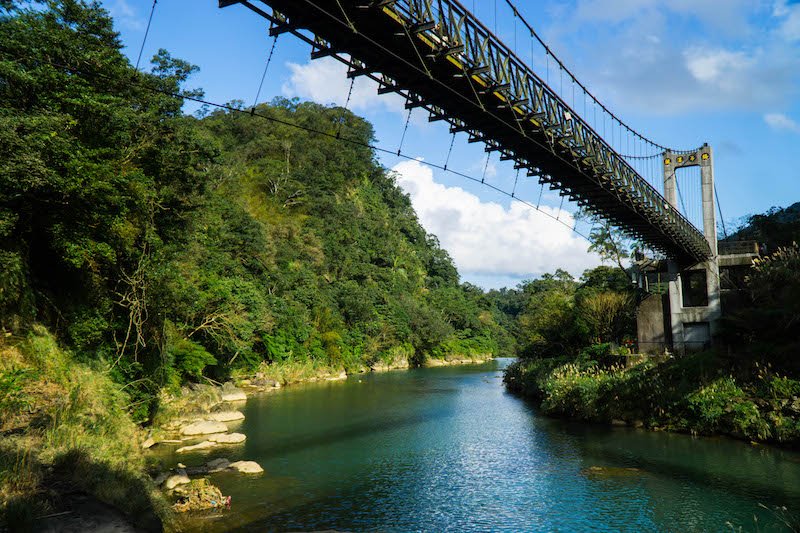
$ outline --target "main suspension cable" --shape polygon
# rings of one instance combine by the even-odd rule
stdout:
[[[263,73],[262,74],[260,82],[253,104],[252,108],[255,109],[262,90],[266,75],[272,59],[276,46],[278,40],[279,34],[275,35],[268,56]]]
[[[636,130],[632,128],[619,117],[609,109],[595,96],[589,90],[586,86],[582,84],[574,74],[567,67],[553,52],[518,9],[512,0],[505,0],[506,4],[511,8],[515,16],[519,18],[522,23],[529,31],[532,37],[536,39],[545,51],[549,59],[551,55],[560,68],[569,75],[572,79],[601,109],[622,126],[626,127],[636,136],[655,147],[663,151],[682,152],[684,150],[675,150],[656,142],[640,133]]]
[[[135,69],[138,70],[140,63],[141,59],[148,36],[157,2],[157,0],[154,0],[151,8],[144,36],[141,44],[136,63]]]

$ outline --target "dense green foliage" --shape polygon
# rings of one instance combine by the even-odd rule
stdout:
[[[152,420],[158,401],[183,383],[259,372],[291,379],[359,370],[381,363],[423,364],[427,358],[482,357],[514,351],[513,339],[500,324],[506,317],[482,290],[461,282],[449,256],[420,225],[409,200],[370,149],[287,126],[290,122],[325,132],[345,128],[349,138],[373,142],[372,126],[345,110],[282,99],[259,106],[259,113],[284,123],[232,111],[184,115],[180,94],[201,95],[183,87],[196,68],[161,51],[153,58],[151,73],[136,72],[121,52],[121,43],[105,10],[79,0],[54,0],[32,4],[0,2],[0,351],[5,359],[0,362],[0,511],[16,525],[49,510],[42,487],[54,483],[84,491],[146,519],[153,505],[135,423]]]
[[[509,388],[538,399],[544,413],[598,422],[609,422],[616,420],[633,425],[703,434],[723,433],[752,440],[794,444],[800,443],[800,381],[782,375],[759,363],[734,364],[729,360],[720,359],[712,353],[702,353],[658,363],[649,361],[626,367],[597,361],[589,353],[577,358],[556,358],[522,361],[511,366],[506,373],[505,380]]]
[[[518,340],[520,355],[524,357],[550,357],[568,354],[577,355],[586,345],[611,343],[617,346],[627,345],[635,336],[635,306],[637,294],[623,269],[601,266],[587,271],[577,280],[563,270],[524,282],[516,288],[490,292],[488,296],[496,301],[496,307],[505,312],[509,330],[515,332]]]
[[[728,313],[724,320],[725,340],[729,345],[737,347],[736,352],[742,356],[765,361],[794,375],[800,375],[800,361],[797,357],[800,340],[797,333],[800,322],[800,249],[795,245],[787,248],[781,248],[771,255],[756,260],[745,279],[745,288],[739,295],[740,302],[734,311]]]
[[[756,261],[747,273],[742,289],[729,297],[739,305],[728,309],[724,319],[723,349],[674,359],[653,360],[616,358],[610,344],[597,342],[611,340],[623,330],[614,330],[611,309],[618,308],[622,317],[632,320],[630,301],[625,299],[624,277],[618,277],[619,284],[605,284],[601,268],[585,273],[581,287],[564,274],[546,277],[533,283],[547,287],[535,303],[542,312],[529,312],[537,308],[520,302],[515,306],[522,332],[541,335],[537,339],[545,350],[524,350],[533,357],[510,366],[505,377],[508,388],[538,399],[544,413],[602,422],[618,421],[650,427],[705,434],[724,433],[747,439],[797,445],[800,441],[800,364],[797,358],[798,342],[797,331],[800,309],[800,249],[792,244]],[[751,217],[753,229],[759,226],[770,242],[785,242],[798,236],[792,216],[777,217],[774,210],[766,215]],[[591,286],[603,287],[591,304],[571,295]],[[582,326],[595,333],[594,338],[579,335]],[[562,348],[562,354],[548,348]]]
[[[753,240],[765,245],[769,254],[781,247],[791,246],[800,236],[800,203],[796,203],[784,208],[773,207],[765,213],[751,215],[744,218],[741,225],[727,240],[734,241],[744,241]]]
[[[417,364],[452,352],[474,355],[513,350],[512,342],[497,322],[503,317],[481,290],[462,284],[448,254],[421,228],[408,198],[369,148],[320,136],[245,113],[213,112],[201,119],[182,115],[182,100],[164,93],[201,94],[181,88],[196,68],[159,51],[150,74],[139,74],[128,64],[107,14],[98,6],[69,0],[44,4],[42,9],[9,10],[0,20],[0,164],[0,328],[22,334],[36,323],[46,324],[82,360],[103,362],[119,383],[128,383],[143,420],[156,390],[207,376],[218,378],[263,364],[304,363],[353,371],[383,359],[406,358]],[[374,139],[371,125],[344,110],[282,99],[259,107],[260,114],[323,131],[345,128],[349,137],[368,143]]]

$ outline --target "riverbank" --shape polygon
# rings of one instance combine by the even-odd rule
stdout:
[[[374,361],[369,364],[350,369],[319,364],[312,361],[304,362],[263,363],[254,371],[240,371],[233,374],[232,379],[234,384],[249,392],[268,392],[295,384],[323,381],[341,381],[349,376],[374,372],[384,372],[421,367],[436,367],[469,364],[479,364],[493,359],[493,353],[454,353],[436,357],[425,357],[421,363],[415,364],[408,354],[399,354]]]
[[[658,362],[645,360],[629,366],[617,365],[601,365],[587,358],[554,358],[517,361],[506,369],[504,380],[508,390],[536,400],[543,414],[587,421],[703,435],[723,434],[739,439],[780,445],[792,448],[800,447],[800,381],[772,372],[769,367],[725,359],[712,352],[705,352],[685,357]]]
[[[319,381],[345,380],[348,375],[344,370],[313,364],[262,365],[259,372],[236,376],[233,382],[221,386],[210,384],[187,385],[171,394],[162,389],[150,425],[144,430],[130,415],[130,401],[123,388],[112,380],[108,368],[91,366],[81,362],[63,348],[45,328],[35,327],[26,338],[5,336],[0,342],[0,524],[12,530],[27,530],[45,527],[49,524],[88,523],[101,519],[116,527],[160,530],[173,519],[170,495],[157,488],[165,481],[154,457],[145,450],[159,443],[184,447],[188,453],[194,446],[229,447],[243,442],[246,436],[235,431],[242,418],[235,402],[244,400],[247,394],[278,389],[291,384]],[[428,367],[482,362],[491,358],[490,354],[465,356],[460,354],[426,361]],[[407,357],[394,357],[387,361],[379,361],[361,372],[381,372],[412,367]],[[182,434],[187,426],[201,421],[214,422],[215,426],[196,435]],[[83,510],[106,509],[102,514]],[[204,474],[196,468],[194,474]]]
[[[107,373],[80,362],[60,346],[44,328],[35,327],[26,338],[5,337],[0,343],[0,496],[0,530],[25,531],[43,529],[56,522],[61,525],[90,523],[101,515],[108,519],[107,525],[160,531],[169,517],[168,504],[146,474],[148,462],[139,444],[143,434],[129,414],[127,397]],[[121,510],[123,517],[109,508]]]

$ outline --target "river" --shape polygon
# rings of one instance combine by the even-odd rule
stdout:
[[[685,531],[782,531],[788,529],[772,507],[787,506],[789,511],[800,512],[800,454],[721,438],[706,438],[569,422],[542,417],[531,404],[505,391],[501,371],[511,360],[501,359],[484,364],[352,376],[345,381],[294,386],[248,400],[243,410],[246,417],[239,430],[247,434],[246,444],[214,455],[259,461],[267,473],[257,478],[225,473],[212,475],[213,482],[232,497],[232,510],[191,518],[189,529],[207,531]],[[208,456],[179,457],[186,464],[201,463]]]

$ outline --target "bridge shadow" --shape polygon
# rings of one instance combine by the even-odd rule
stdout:
[[[438,408],[429,412],[387,417],[378,419],[372,418],[359,422],[333,427],[325,427],[311,435],[303,436],[290,435],[275,445],[270,445],[258,452],[260,456],[267,459],[292,454],[299,453],[323,446],[329,446],[390,431],[417,426],[432,421],[447,418],[452,415],[453,410]]]

